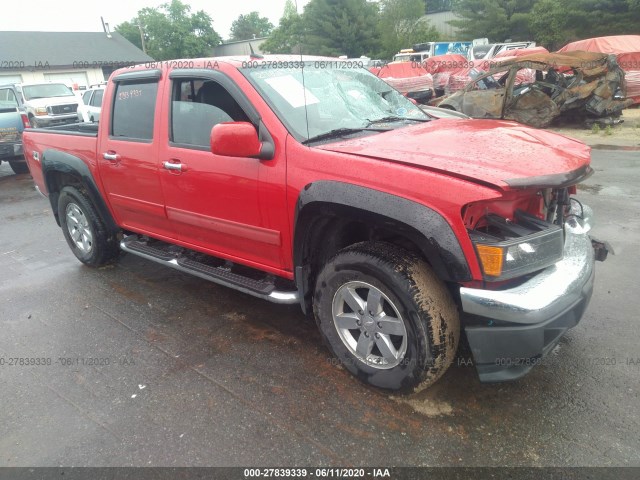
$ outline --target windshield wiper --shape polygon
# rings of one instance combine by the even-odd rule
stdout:
[[[352,128],[342,128],[334,129],[328,132],[308,138],[301,143],[306,144],[327,139],[335,138],[340,137],[345,135],[358,133],[364,131],[370,131],[381,132],[388,131],[391,129],[383,128],[369,128],[367,125],[366,127]]]
[[[424,119],[418,118],[404,117],[396,116],[388,116],[368,121],[367,127],[377,123],[391,122],[396,121],[410,121],[423,122],[427,122],[431,121],[431,118],[422,118]]]

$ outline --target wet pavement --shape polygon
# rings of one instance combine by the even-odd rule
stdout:
[[[74,465],[79,466],[232,466],[269,465],[450,466],[640,466],[640,373],[638,272],[640,268],[640,160],[636,152],[595,150],[595,175],[579,190],[579,198],[593,207],[598,222],[593,235],[612,244],[617,254],[598,266],[594,297],[583,321],[565,336],[553,353],[520,382],[495,385],[481,385],[470,362],[468,347],[462,346],[455,364],[434,387],[417,395],[402,398],[366,387],[333,364],[313,324],[295,307],[274,305],[126,254],[117,265],[96,270],[82,266],[69,250],[45,200],[36,193],[29,175],[14,176],[6,164],[0,170],[0,466]]]

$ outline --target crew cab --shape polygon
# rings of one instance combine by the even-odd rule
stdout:
[[[575,140],[508,121],[442,118],[426,113],[368,71],[332,58],[275,56],[271,57],[230,57],[164,62],[114,71],[106,87],[100,123],[27,130],[24,136],[25,153],[37,188],[48,197],[56,219],[74,255],[92,268],[112,262],[124,251],[276,303],[295,304],[314,317],[325,343],[342,366],[366,383],[383,388],[401,390],[423,389],[435,382],[453,362],[462,328],[466,333],[481,381],[506,381],[522,376],[582,317],[593,291],[595,257],[604,257],[607,251],[588,236],[592,214],[588,206],[574,198],[577,184],[592,174],[589,148]]]

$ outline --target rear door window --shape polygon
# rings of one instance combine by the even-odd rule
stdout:
[[[153,134],[156,102],[158,89],[158,80],[151,81],[127,82],[118,82],[116,87],[111,126],[111,137],[124,138],[140,140],[153,140]]]

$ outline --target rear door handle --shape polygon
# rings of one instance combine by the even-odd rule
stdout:
[[[183,171],[183,165],[180,163],[173,163],[168,161],[164,161],[166,162],[163,162],[163,166],[166,170],[175,171]]]
[[[109,151],[111,152],[107,152],[103,153],[103,158],[112,162],[116,162],[120,160],[120,156],[117,153],[113,152]]]

